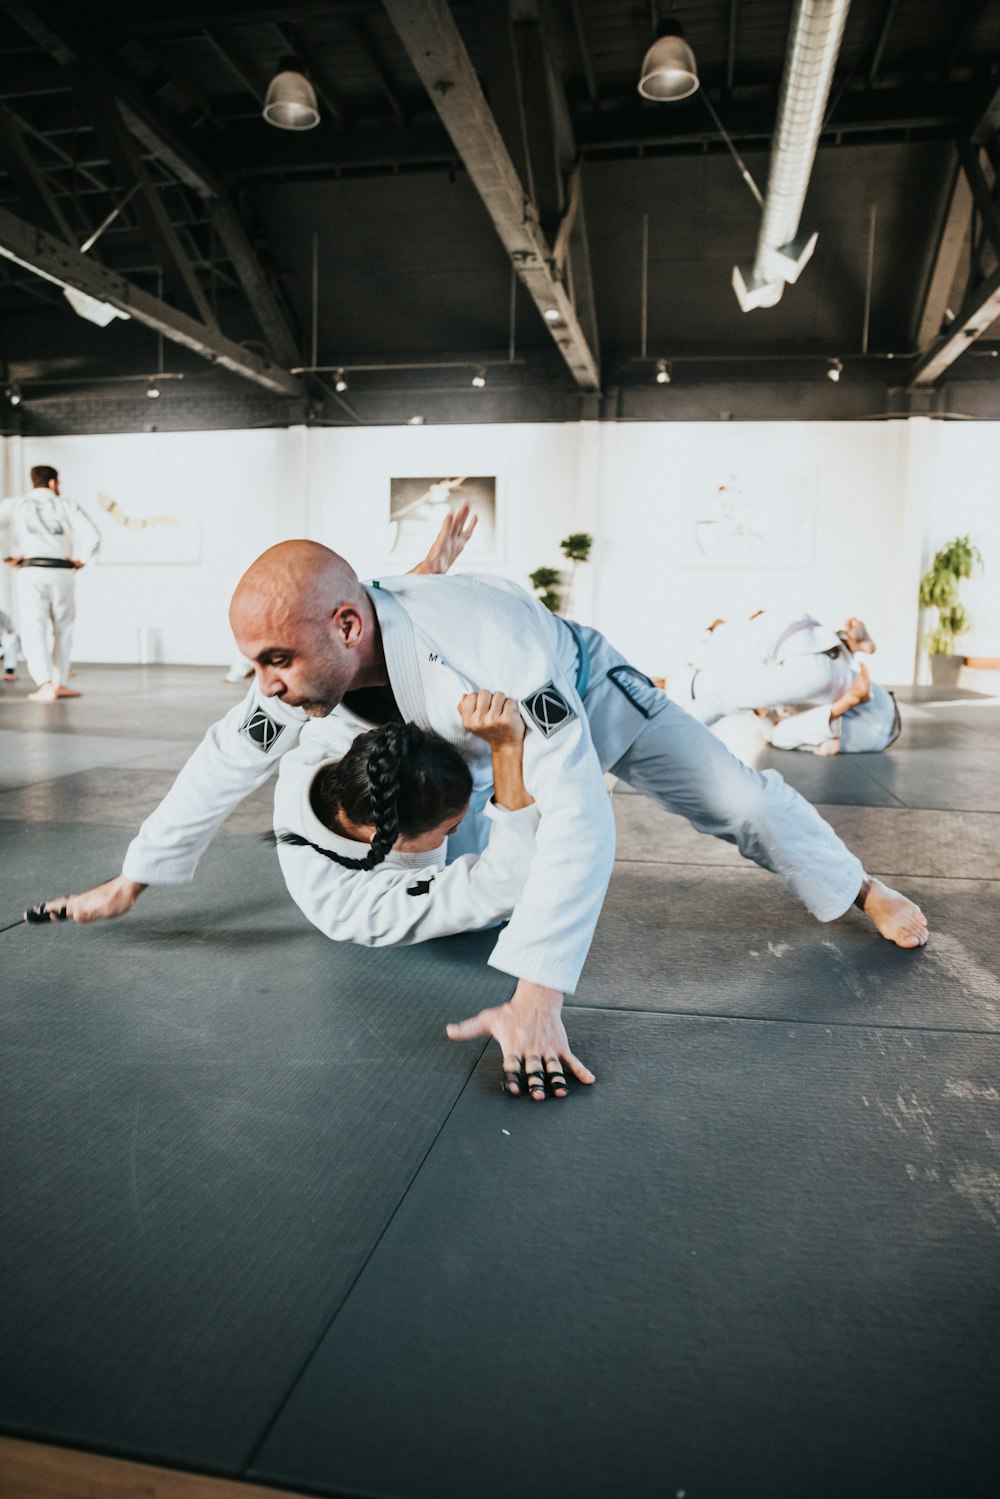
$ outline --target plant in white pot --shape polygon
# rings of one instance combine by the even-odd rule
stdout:
[[[932,681],[938,684],[955,684],[963,659],[956,651],[956,640],[971,629],[971,619],[964,605],[958,600],[959,581],[971,578],[974,568],[984,564],[981,554],[968,535],[951,540],[936,553],[931,566],[920,582],[919,601],[921,608],[937,608],[938,623],[924,641],[931,659]]]

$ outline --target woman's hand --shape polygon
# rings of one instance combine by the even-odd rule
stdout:
[[[493,750],[522,746],[525,734],[525,725],[517,700],[506,697],[503,693],[481,689],[477,692],[464,695],[458,705],[458,711],[465,728],[488,743]]]

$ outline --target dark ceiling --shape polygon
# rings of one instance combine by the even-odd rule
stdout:
[[[686,0],[673,6],[698,59],[702,90],[679,104],[651,104],[636,93],[639,63],[667,6],[644,0],[291,0],[207,0],[197,8],[151,0],[122,20],[122,7],[0,0],[0,251],[0,298],[2,382],[20,402],[0,401],[4,432],[44,433],[355,422],[716,418],[872,417],[913,412],[1000,417],[994,321],[999,246],[1000,0],[852,0],[801,224],[820,233],[814,258],[776,307],[741,313],[730,282],[734,263],[752,258],[761,214],[712,112],[764,190],[793,0]],[[494,122],[550,251],[547,273],[568,291],[578,341],[600,373],[589,381],[573,369],[563,322],[549,327],[482,192],[483,122],[452,75],[427,88],[399,15],[417,13],[417,33],[443,11],[472,67],[489,129]],[[304,133],[276,130],[260,117],[268,82],[286,53],[299,55],[318,90],[321,124]],[[72,281],[80,247],[115,213],[87,255],[83,273],[116,290],[134,314],[101,329],[75,315],[48,272]],[[917,384],[925,355],[952,338],[934,380]],[[165,373],[158,401],[147,400],[148,376]],[[956,345],[957,331],[974,312],[977,334]],[[656,359],[668,360],[670,384],[655,384]],[[437,107],[454,87],[449,129]],[[825,378],[833,357],[845,366],[838,384]]]

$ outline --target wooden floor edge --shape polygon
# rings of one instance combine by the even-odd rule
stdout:
[[[227,1479],[221,1479],[20,1439],[0,1436],[0,1499],[301,1499],[301,1493]]]

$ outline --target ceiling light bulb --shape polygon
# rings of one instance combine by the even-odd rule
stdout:
[[[832,359],[826,372],[829,379],[834,382],[839,382],[843,368],[842,360],[836,359]]]
[[[655,377],[656,382],[660,384],[665,384],[670,383],[671,377],[670,371],[667,362],[663,359],[657,360],[657,367]]]
[[[561,316],[559,309],[555,307],[547,307],[543,313],[544,318],[551,323],[559,321]]]
[[[161,393],[159,388],[153,380],[151,380],[148,385],[146,393],[147,398],[154,399],[159,397]]]
[[[16,407],[22,402],[22,393],[18,382],[14,381],[8,387],[7,394],[10,405]]]
[[[315,91],[305,75],[302,62],[291,55],[281,60],[278,72],[269,84],[262,112],[265,121],[278,128],[294,131],[308,130],[319,124],[320,118]]]
[[[677,20],[669,19],[662,22],[657,30],[657,38],[647,52],[642,65],[638,89],[642,96],[658,102],[673,102],[686,98],[698,89],[699,81],[696,62],[692,49],[684,38],[683,28]]]
[[[342,393],[348,389],[348,383],[342,368],[336,371],[335,385],[335,389],[338,393]]]
[[[471,383],[473,387],[480,388],[485,387],[486,381],[485,369],[479,368],[473,376]]]

